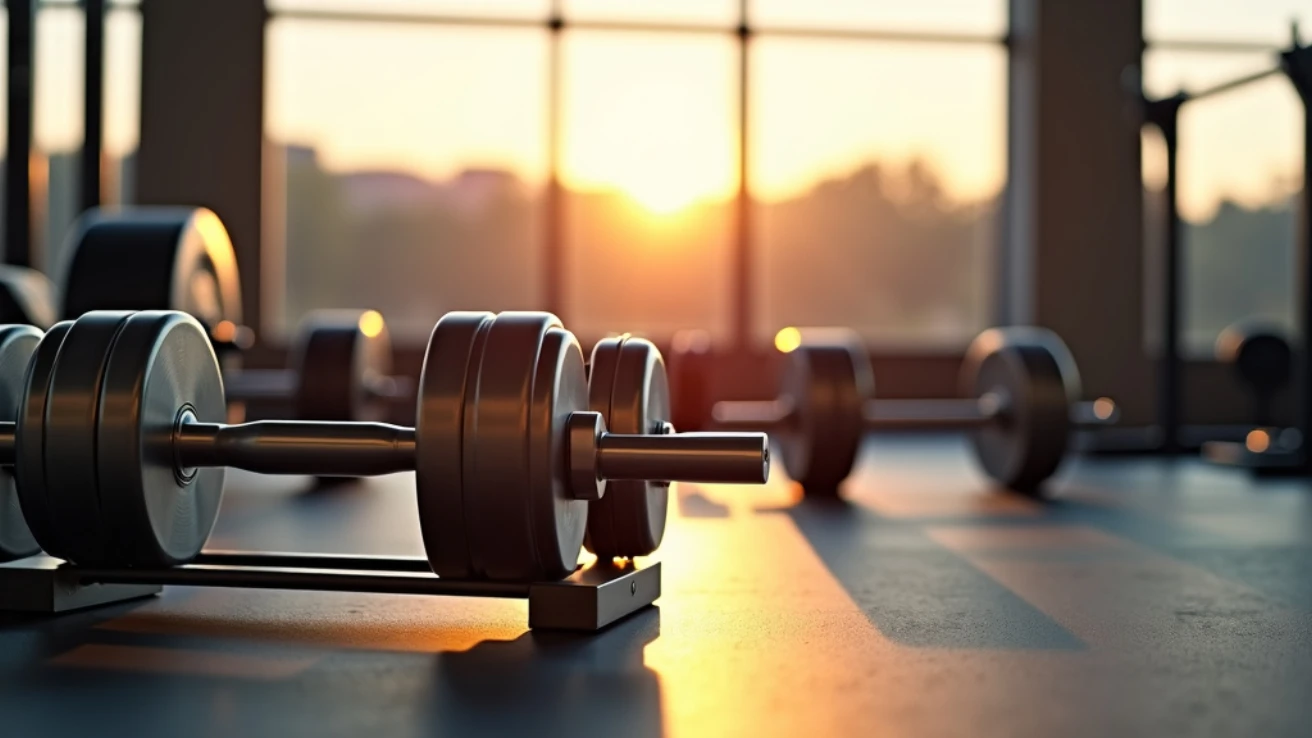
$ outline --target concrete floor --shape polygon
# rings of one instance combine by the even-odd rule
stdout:
[[[1232,470],[1150,459],[1085,460],[1069,464],[1053,485],[1054,501],[1042,504],[990,492],[958,441],[884,439],[870,448],[843,504],[802,504],[780,473],[767,489],[679,487],[663,551],[664,593],[656,606],[589,637],[529,633],[523,601],[172,588],[157,598],[54,618],[0,616],[0,736],[88,735],[199,736],[655,735],[1312,735],[1312,486],[1291,482],[1255,482]],[[307,494],[304,482],[233,475],[213,547],[419,555],[422,551],[407,476]]]

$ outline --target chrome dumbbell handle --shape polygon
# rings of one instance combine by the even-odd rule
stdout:
[[[164,454],[171,454],[177,473],[185,476],[198,467],[228,467],[269,474],[352,476],[373,476],[414,470],[417,450],[415,428],[379,423],[293,421],[260,421],[238,424],[198,423],[190,413],[184,413],[167,437],[158,441]],[[769,454],[766,435],[758,433],[639,434],[631,435],[607,433],[599,413],[578,412],[571,414],[568,464],[572,476],[603,480],[636,479],[738,483],[762,483],[768,478]],[[15,442],[14,423],[0,423],[0,463],[12,463]]]

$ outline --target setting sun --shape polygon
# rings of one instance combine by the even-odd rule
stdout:
[[[647,181],[624,186],[624,190],[632,200],[649,212],[656,215],[671,215],[683,210],[696,202],[699,198],[680,182],[674,181],[663,181],[659,178],[654,177]]]

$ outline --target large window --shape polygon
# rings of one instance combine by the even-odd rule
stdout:
[[[33,149],[29,164],[33,200],[32,245],[39,266],[56,272],[62,260],[64,241],[81,208],[79,185],[82,176],[78,155],[83,143],[85,19],[82,8],[72,1],[39,3],[35,39]],[[104,202],[121,205],[132,200],[133,163],[139,134],[141,31],[141,18],[135,1],[111,0],[106,17],[104,143],[102,181]],[[7,134],[2,123],[7,107],[7,79],[0,76],[0,148],[7,145]],[[7,54],[8,15],[0,11],[0,54]]]
[[[286,224],[280,271],[264,275],[286,284],[285,302],[265,316],[268,327],[286,331],[315,306],[379,308],[404,339],[419,340],[442,312],[454,309],[551,309],[586,340],[624,329],[662,340],[680,328],[705,328],[717,342],[765,344],[785,324],[852,324],[873,341],[916,347],[959,347],[991,318],[988,309],[996,228],[995,210],[1005,170],[1005,1],[943,0],[913,4],[886,1],[706,0],[499,0],[482,4],[457,0],[271,0],[268,33],[267,129],[285,185],[268,199]]]
[[[995,44],[879,44],[764,37],[753,49],[755,74],[751,90],[752,178],[761,266],[755,329],[757,340],[767,340],[784,326],[844,323],[860,330],[870,341],[910,345],[961,346],[989,322],[987,286],[993,274],[997,203],[1005,168],[1005,51]]]
[[[535,29],[459,28],[436,24],[344,23],[328,20],[288,18],[273,20],[268,27],[267,126],[286,186],[285,303],[272,316],[291,326],[308,310],[321,307],[358,307],[382,310],[397,336],[423,340],[440,314],[453,310],[542,309],[542,218],[545,165],[546,33]]]
[[[1292,329],[1295,229],[1298,218],[1293,196],[1302,188],[1302,106],[1285,76],[1275,75],[1243,87],[1184,105],[1179,121],[1178,191],[1182,225],[1182,348],[1189,356],[1210,356],[1219,331],[1237,320],[1260,320]],[[1312,22],[1312,1],[1268,0],[1243,4],[1148,0],[1145,4],[1145,30],[1150,46],[1144,57],[1144,86],[1151,97],[1167,96],[1181,90],[1194,91],[1275,67],[1279,45],[1288,42],[1290,19]],[[1144,163],[1148,254],[1160,248],[1164,222],[1165,147],[1156,131],[1145,131]],[[1160,298],[1150,288],[1150,334],[1155,337]]]

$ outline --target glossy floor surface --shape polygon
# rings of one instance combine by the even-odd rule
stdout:
[[[0,736],[515,735],[861,735],[1308,735],[1312,730],[1312,485],[1253,481],[1239,473],[1187,461],[1089,459],[1070,464],[1053,484],[1054,502],[1040,504],[990,492],[958,442],[885,440],[869,449],[841,504],[802,504],[780,474],[767,489],[679,487],[664,548],[664,596],[652,607],[594,636],[528,633],[524,602],[305,592],[169,589],[157,598],[54,618],[0,617]],[[213,545],[224,548],[409,554],[422,552],[408,479],[402,475],[322,492],[306,492],[304,482],[233,475]]]

